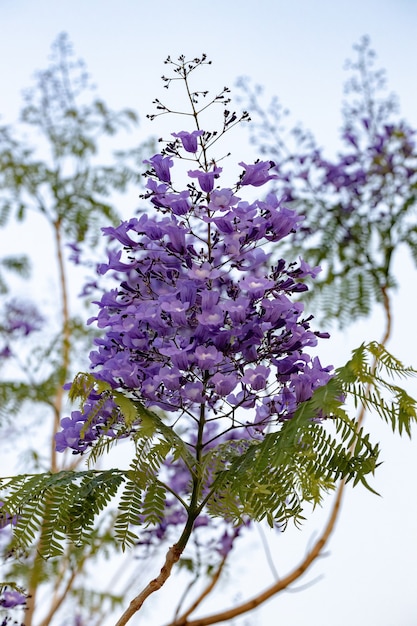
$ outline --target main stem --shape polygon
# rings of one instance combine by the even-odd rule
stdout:
[[[200,496],[202,479],[201,472],[201,460],[202,456],[204,427],[206,419],[205,414],[205,405],[201,403],[196,445],[195,447],[196,469],[192,479],[193,485],[188,512],[187,521],[178,542],[171,546],[166,555],[164,563],[158,576],[149,582],[147,586],[131,601],[129,606],[117,622],[115,626],[125,626],[133,615],[139,611],[148,597],[160,589],[165,583],[169,577],[173,567],[179,560],[187,544],[192,532],[195,520],[200,512],[199,500]]]

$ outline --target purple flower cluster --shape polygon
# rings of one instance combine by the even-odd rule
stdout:
[[[99,273],[114,272],[120,285],[102,296],[96,321],[104,336],[95,340],[96,348],[89,356],[96,377],[150,407],[198,421],[202,405],[209,421],[215,419],[218,437],[232,429],[240,429],[242,438],[291,417],[299,403],[310,398],[314,390],[329,380],[331,367],[322,367],[318,358],[312,359],[305,350],[316,345],[318,336],[328,336],[310,330],[310,318],[303,317],[303,305],[292,298],[293,294],[308,289],[301,279],[317,274],[318,268],[311,268],[303,261],[288,264],[284,259],[272,260],[273,246],[299,227],[302,217],[284,206],[273,193],[264,199],[248,202],[236,195],[245,185],[260,186],[272,179],[270,162],[258,162],[252,165],[240,164],[246,169],[233,189],[218,184],[222,169],[215,166],[188,171],[190,182],[184,191],[176,191],[172,182],[173,158],[158,153],[147,162],[151,167],[145,196],[161,216],[146,213],[103,231],[116,246],[109,250],[108,262],[99,266]],[[107,435],[115,435],[115,406],[94,392],[81,413],[77,411],[62,421],[62,432],[57,435],[57,449],[81,451],[112,423]],[[174,135],[180,138],[186,151],[193,152],[201,133],[183,133]],[[242,409],[250,410],[249,419],[242,416]]]
[[[4,309],[4,322],[2,323],[3,331],[11,335],[29,336],[32,332],[40,330],[45,320],[35,307],[33,303],[14,300],[6,303]]]
[[[415,184],[416,172],[416,155],[415,132],[403,123],[383,125],[377,132],[366,134],[366,130],[370,125],[370,120],[366,118],[360,120],[367,142],[363,147],[364,139],[359,133],[359,129],[346,129],[342,137],[347,147],[345,154],[340,155],[336,163],[325,159],[318,151],[313,158],[313,167],[310,171],[316,170],[315,176],[321,189],[325,190],[330,194],[337,194],[340,204],[340,211],[346,216],[355,211],[363,214],[365,210],[369,213],[368,219],[380,220],[390,214],[386,206],[386,196],[404,198],[409,193],[408,188]]]
[[[66,417],[61,420],[62,430],[55,435],[56,449],[58,452],[62,452],[69,448],[78,452],[82,452],[103,433],[109,436],[116,436],[115,431],[111,428],[111,424],[120,420],[120,414],[112,398],[105,394],[100,394],[93,391],[89,394],[89,399],[84,405],[82,414],[80,411],[73,411],[70,417]]]

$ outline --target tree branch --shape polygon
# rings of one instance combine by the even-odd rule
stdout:
[[[73,571],[61,593],[54,598],[51,602],[48,613],[44,619],[40,622],[38,626],[48,626],[53,618],[56,612],[62,604],[71,589],[71,588],[76,577],[79,573],[81,568]]]
[[[231,609],[199,619],[188,621],[187,618],[181,618],[168,626],[206,626],[232,619],[244,613],[251,611],[259,606],[276,594],[282,591],[303,575],[310,566],[319,556],[331,535],[338,517],[345,485],[346,484],[343,480],[338,489],[329,520],[322,534],[300,565],[287,575],[253,598]]]
[[[173,566],[179,559],[183,550],[178,543],[175,544],[168,550],[165,561],[158,576],[149,583],[130,603],[128,608],[117,622],[115,626],[124,626],[137,611],[139,611],[146,599],[152,594],[161,588],[169,577]]]

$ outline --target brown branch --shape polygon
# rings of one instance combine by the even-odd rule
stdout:
[[[183,605],[189,593],[195,584],[196,584],[200,577],[200,573],[197,573],[194,577],[187,585],[183,591],[180,598],[178,603],[173,617],[173,621],[175,622],[181,614],[182,605]]]
[[[386,318],[386,325],[385,332],[381,341],[381,345],[385,346],[389,340],[391,335],[392,329],[392,319],[390,298],[389,297],[387,288],[385,285],[381,287],[382,298],[383,300],[382,302]]]
[[[258,524],[257,527],[261,540],[262,545],[264,550],[265,557],[268,565],[273,576],[276,581],[280,579],[279,575],[272,557],[271,550],[266,538],[265,534],[260,524]]]
[[[276,594],[282,591],[303,575],[310,566],[319,556],[327,542],[334,528],[339,512],[345,485],[344,480],[340,485],[338,489],[329,520],[322,534],[300,565],[287,575],[253,598],[231,609],[199,619],[189,621],[186,619],[181,618],[168,626],[208,626],[212,624],[232,619],[244,613],[251,611],[259,606]]]
[[[70,362],[70,325],[68,295],[68,291],[62,245],[61,230],[61,225],[59,219],[50,222],[54,232],[61,295],[62,317],[62,349],[61,370],[55,395],[52,403],[54,416],[51,440],[50,457],[50,472],[58,472],[57,455],[55,448],[55,435],[59,429],[64,393],[63,387]],[[41,530],[41,535],[38,542],[33,566],[28,587],[28,595],[27,610],[25,616],[25,626],[32,626],[34,614],[36,606],[36,597],[44,561],[42,556],[43,530]]]
[[[69,592],[77,575],[80,573],[80,569],[73,571],[60,595],[55,596],[51,603],[48,613],[44,619],[40,622],[38,626],[49,626],[50,623],[56,612],[62,604]]]
[[[383,336],[380,342],[381,345],[385,347],[389,340],[391,336],[392,330],[392,322],[391,305],[390,300],[386,286],[381,286],[382,302],[385,314],[386,320],[386,324]],[[357,417],[357,423],[358,427],[360,427],[365,417],[366,412],[366,408],[363,403]],[[377,359],[375,356],[372,364],[371,371],[374,375],[377,364]],[[366,396],[368,395],[372,387],[372,383],[368,383],[365,392]]]
[[[145,601],[150,595],[159,590],[170,576],[172,568],[176,562],[178,562],[183,550],[178,543],[172,546],[168,551],[164,563],[158,576],[154,579],[131,601],[129,606],[118,621],[117,620],[116,626],[124,626],[136,612],[140,610]]]

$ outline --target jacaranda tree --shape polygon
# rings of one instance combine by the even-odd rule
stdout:
[[[17,555],[36,546],[38,563],[59,562],[93,546],[108,508],[114,511],[111,533],[123,551],[135,548],[153,556],[149,582],[126,597],[116,626],[126,624],[152,593],[160,590],[177,564],[186,563],[193,573],[208,575],[208,585],[187,610],[178,610],[171,626],[201,626],[224,621],[251,610],[298,578],[319,555],[335,522],[330,523],[301,566],[266,591],[225,611],[194,620],[191,615],[217,582],[238,538],[262,520],[282,532],[290,521],[299,525],[312,506],[320,504],[325,494],[348,482],[371,488],[367,481],[378,465],[379,449],[362,427],[362,418],[349,414],[349,397],[364,409],[373,409],[394,428],[409,435],[416,416],[416,403],[391,377],[413,374],[376,341],[359,347],[346,365],[335,370],[312,353],[316,345],[328,338],[299,298],[309,289],[304,279],[319,281],[320,268],[294,253],[295,242],[309,220],[270,189],[283,175],[272,159],[238,164],[240,173],[231,185],[224,182],[221,146],[235,126],[249,117],[230,112],[227,88],[210,100],[207,92],[194,90],[190,76],[209,61],[205,58],[166,60],[171,73],[163,79],[167,89],[179,81],[185,87],[190,109],[183,112],[195,127],[175,131],[160,152],[145,161],[147,182],[138,214],[117,226],[106,226],[103,230],[108,242],[108,259],[98,264],[98,274],[109,279],[90,320],[100,331],[90,355],[90,371],[77,374],[66,387],[79,408],[63,419],[54,440],[58,452],[73,451],[75,460],[87,458],[88,465],[8,477],[2,480],[2,517],[14,533],[7,549]],[[223,107],[220,128],[207,131],[203,120],[208,107]],[[125,466],[102,468],[113,446],[125,446]],[[5,608],[24,603],[24,593],[9,586],[2,597]],[[158,99],[156,116],[174,112]]]

